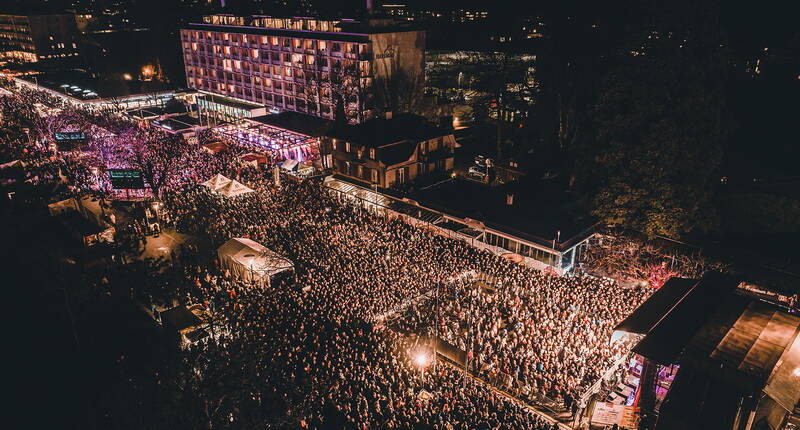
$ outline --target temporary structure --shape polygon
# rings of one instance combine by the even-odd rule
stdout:
[[[297,166],[299,162],[297,160],[291,159],[286,159],[281,165],[282,168],[288,171],[293,171]]]
[[[233,197],[252,192],[255,191],[241,183],[235,180],[231,180],[228,184],[223,187],[216,190],[218,192],[223,195],[227,197]]]
[[[207,187],[212,190],[216,191],[224,187],[230,183],[232,180],[218,173],[212,178],[205,182],[201,183],[201,185]]]
[[[293,262],[256,242],[246,238],[232,238],[218,249],[218,255],[221,265],[240,278],[251,281],[267,284],[272,276],[285,271],[294,269]]]

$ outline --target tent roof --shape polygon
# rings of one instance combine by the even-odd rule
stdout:
[[[280,255],[260,244],[252,240],[245,238],[232,238],[220,247],[217,252],[222,256],[230,258],[238,264],[250,270],[252,261],[252,270],[263,275],[270,275],[293,268],[293,263],[288,259]]]
[[[208,143],[207,143],[202,146],[209,151],[214,154],[224,151],[228,150],[228,145],[221,141],[216,141]]]
[[[180,305],[160,313],[161,317],[165,324],[178,330],[183,330],[183,329],[199,325],[202,321],[193,313],[187,309],[185,305]]]
[[[655,321],[655,325],[648,331],[646,336],[634,347],[633,351],[665,366],[674,363],[689,341],[708,320],[711,315],[720,307],[723,300],[719,299],[735,290],[739,283],[737,279],[720,274],[712,273],[699,280],[676,302],[668,309],[662,308],[661,316]],[[648,322],[643,319],[640,326],[646,326]]]
[[[218,173],[207,181],[201,183],[202,186],[206,186],[212,190],[218,190],[229,184],[232,180]]]
[[[0,169],[10,168],[13,167],[18,166],[25,167],[25,163],[20,160],[14,160],[9,162],[1,164],[0,165]]]
[[[681,364],[691,364],[697,367],[722,376],[744,390],[751,391],[762,390],[785,409],[791,411],[800,399],[800,376],[794,373],[800,364],[800,343],[797,338],[800,331],[800,317],[786,313],[774,305],[744,296],[734,294],[729,296],[706,324],[695,334],[686,347]]]
[[[643,334],[647,334],[663,318],[692,291],[692,289],[698,285],[700,281],[695,279],[671,278],[624,320],[615,327],[615,331],[620,331],[628,333]]]
[[[254,190],[235,180],[230,180],[226,185],[216,190],[227,197],[234,197],[243,194],[253,192]]]
[[[291,171],[292,170],[297,166],[299,162],[297,160],[291,159],[287,159],[280,165],[283,169]]]

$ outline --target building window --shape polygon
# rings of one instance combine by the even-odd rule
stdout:
[[[350,151],[350,144],[349,142],[345,142],[345,152],[349,153]]]
[[[372,182],[377,184],[379,182],[378,179],[378,171],[375,169],[371,169],[371,180]]]
[[[369,153],[369,158],[375,160],[376,158],[376,150],[374,148],[370,148]]]
[[[337,150],[337,142],[334,138],[331,143],[332,149],[333,151]]]

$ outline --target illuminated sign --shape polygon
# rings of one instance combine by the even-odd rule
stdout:
[[[112,184],[113,189],[141,189],[145,188],[143,179],[141,175],[141,171],[134,169],[111,169],[107,171]]]
[[[76,149],[78,145],[82,145],[86,142],[87,138],[86,134],[83,132],[55,132],[54,135],[54,139],[57,146],[58,150],[63,151],[71,151]]]
[[[83,132],[55,132],[54,136],[57,142],[68,141],[81,141],[86,139],[86,134]]]

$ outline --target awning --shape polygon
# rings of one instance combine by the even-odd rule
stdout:
[[[615,327],[614,331],[618,331],[626,333],[642,334],[646,334],[676,306],[680,303],[683,298],[701,281],[694,279],[671,278],[624,320]]]
[[[227,197],[233,197],[248,193],[254,192],[254,190],[235,180],[231,180],[228,184],[221,188],[216,191]]]
[[[179,331],[200,325],[202,322],[198,317],[183,305],[180,305],[160,313],[161,318],[165,325],[173,328]]]
[[[633,348],[634,352],[663,365],[672,365],[692,338],[724,302],[723,298],[735,290],[739,283],[738,279],[716,273],[712,273],[699,280],[665,313],[659,318],[648,332],[644,339]],[[647,326],[650,318],[643,318],[636,324],[631,324],[631,330]]]
[[[288,171],[291,171],[297,166],[299,162],[297,160],[291,159],[287,159],[281,164],[281,168],[282,168]]]
[[[219,173],[207,181],[199,184],[215,191],[220,189],[224,187],[230,183],[231,179],[228,178]]]

